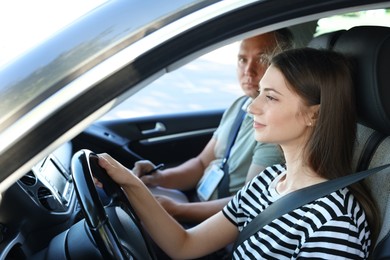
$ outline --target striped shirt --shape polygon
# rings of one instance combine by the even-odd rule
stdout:
[[[274,220],[242,243],[233,253],[233,259],[355,259],[367,259],[371,243],[370,232],[364,211],[347,187],[303,206]],[[276,184],[285,173],[286,169],[284,165],[274,165],[266,169],[256,177],[241,190],[234,197],[223,210],[225,217],[238,227],[240,231],[261,212],[276,200],[281,197],[276,190]]]

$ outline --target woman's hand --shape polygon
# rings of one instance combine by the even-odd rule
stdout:
[[[132,172],[117,161],[108,154],[106,153],[101,153],[103,154],[98,154],[99,160],[99,165],[106,170],[107,174],[117,183],[122,187],[130,186],[133,184],[137,183],[139,180]],[[102,186],[101,183],[97,182],[95,183],[100,187]]]

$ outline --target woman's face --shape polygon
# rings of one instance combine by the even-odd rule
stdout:
[[[249,113],[253,114],[254,120],[253,126],[255,130],[255,139],[261,142],[274,143],[282,145],[297,144],[303,144],[309,128],[314,124],[310,119],[310,113],[304,113],[305,107],[300,97],[289,89],[286,81],[282,73],[275,67],[271,65],[265,73],[259,84],[259,94],[249,107]]]

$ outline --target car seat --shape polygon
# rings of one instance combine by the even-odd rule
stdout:
[[[390,163],[390,86],[388,82],[390,63],[390,28],[378,26],[358,26],[341,33],[334,43],[333,50],[343,53],[352,58],[355,66],[356,103],[357,103],[358,120],[360,125],[357,135],[357,142],[355,146],[355,158],[363,158],[365,153],[367,154],[364,165],[358,170],[364,170],[365,167],[371,168]],[[381,230],[375,248],[373,259],[390,259],[390,174],[385,172],[371,176],[365,180],[370,189],[375,200],[379,208],[380,216],[378,216],[381,223]],[[363,137],[365,140],[359,139]]]
[[[390,103],[388,100],[390,89],[387,83],[386,73],[390,65],[390,28],[378,26],[358,26],[347,30],[340,30],[320,35],[314,38],[309,43],[307,47],[331,49],[341,52],[355,60],[356,70],[355,76],[358,113],[357,136],[354,149],[352,169],[358,172],[390,163]],[[380,216],[377,217],[381,223],[381,230],[375,248],[372,259],[390,259],[390,175],[386,172],[382,172],[369,177],[365,181],[370,189],[379,209]]]
[[[355,148],[352,161],[352,169],[356,172],[362,171],[368,169],[368,165],[376,148],[385,136],[379,132],[362,124],[358,123],[357,126],[357,136],[356,141]],[[333,49],[334,45],[341,34],[347,30],[338,30],[336,31],[330,32],[319,35],[315,37],[309,42],[307,47],[319,49]]]
[[[315,37],[308,43],[307,47],[318,49],[333,49],[333,47],[336,41],[341,34],[347,30],[341,29],[343,30],[339,30],[326,33],[319,35]]]

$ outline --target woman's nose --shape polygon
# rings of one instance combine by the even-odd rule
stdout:
[[[254,99],[253,99],[251,103],[248,106],[246,110],[248,114],[254,115],[257,114],[257,115],[262,113],[262,103],[260,99],[261,99],[260,95],[259,95]]]
[[[249,114],[253,114],[252,110],[253,100],[248,106],[246,109],[246,112]]]

